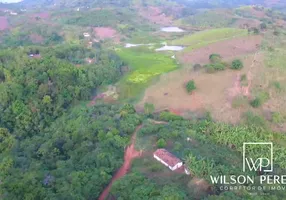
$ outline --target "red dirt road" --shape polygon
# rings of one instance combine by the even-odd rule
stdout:
[[[251,88],[253,76],[253,69],[255,66],[256,61],[257,57],[257,53],[256,52],[253,58],[252,63],[247,73],[247,77],[248,83],[246,86],[242,86],[241,83],[241,74],[239,73],[237,74],[234,82],[233,87],[232,87],[228,89],[230,100],[232,101],[234,97],[241,95],[242,95],[249,98],[251,97]]]
[[[101,194],[98,200],[104,200],[108,195],[112,185],[114,181],[115,181],[127,174],[131,167],[132,160],[137,157],[140,157],[142,153],[143,152],[140,152],[136,151],[134,145],[135,145],[136,135],[137,131],[141,129],[143,125],[139,125],[136,129],[132,137],[131,144],[126,148],[124,158],[124,162],[120,169],[119,169],[113,177],[111,181]]]

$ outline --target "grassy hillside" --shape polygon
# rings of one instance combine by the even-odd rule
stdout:
[[[228,11],[224,10],[219,12],[210,10],[203,12],[199,12],[199,13],[189,17],[183,19],[183,23],[186,24],[192,25],[193,27],[206,28],[216,28],[227,27],[234,22],[233,16],[229,14],[225,13]]]
[[[177,65],[171,57],[167,55],[156,53],[146,49],[139,48],[137,49],[122,49],[117,51],[117,52],[121,59],[127,63],[130,68],[130,72],[126,76],[120,83],[122,89],[124,89],[120,91],[124,94],[120,94],[124,97],[134,97],[144,89],[153,78],[163,73],[168,72],[177,68]]]
[[[174,45],[176,45],[191,46],[187,48],[184,50],[187,51],[197,48],[205,46],[209,44],[214,43],[218,41],[230,39],[232,38],[244,36],[248,34],[247,30],[243,29],[227,28],[222,28],[220,29],[215,29],[199,32],[192,35],[188,35],[181,38],[175,40],[171,42]]]

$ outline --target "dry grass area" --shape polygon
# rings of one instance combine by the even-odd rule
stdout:
[[[220,54],[224,59],[227,58],[234,57],[255,52],[259,47],[262,41],[262,37],[258,35],[254,36],[250,36],[239,38],[232,39],[215,43],[214,43],[202,48],[196,49],[190,52],[179,55],[179,61],[184,64],[193,63],[191,64],[199,63],[204,64],[208,63],[209,60],[208,55],[210,55],[214,53]]]
[[[284,69],[264,67],[258,72],[259,76],[254,76],[253,79],[253,88],[258,88],[263,91],[265,91],[270,94],[269,95],[269,100],[263,104],[263,105],[258,112],[262,115],[263,115],[265,119],[269,120],[271,122],[271,128],[276,131],[281,132],[286,132],[286,123],[284,119],[282,123],[276,123],[272,121],[272,117],[273,113],[278,113],[282,116],[286,117],[286,92],[285,88],[286,82],[286,73],[285,69]],[[277,86],[275,86],[275,83],[279,83],[280,86],[281,84],[281,89],[277,88]]]
[[[263,10],[259,10],[254,7],[250,7],[249,12],[254,16],[260,19],[263,18],[268,18],[266,14]]]
[[[163,75],[157,83],[146,90],[144,98],[138,105],[138,107],[142,107],[145,102],[153,103],[158,110],[169,108],[182,112],[191,111],[201,112],[210,111],[214,119],[225,122],[236,123],[240,120],[241,113],[247,111],[247,107],[235,109],[232,106],[232,101],[235,96],[245,95],[245,91],[242,86],[237,86],[237,78],[242,74],[247,74],[251,69],[253,72],[263,63],[257,60],[262,60],[262,55],[256,56],[256,61],[254,65],[253,64],[254,55],[244,56],[243,60],[245,67],[240,71],[227,70],[213,74],[208,74],[204,72],[195,72],[191,69],[184,68],[181,70],[176,71]],[[194,80],[198,89],[191,94],[186,93],[185,83],[190,80]],[[250,97],[250,93],[246,94]],[[255,66],[252,69],[251,66]]]

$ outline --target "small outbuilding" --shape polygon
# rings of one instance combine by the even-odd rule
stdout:
[[[181,167],[182,167],[183,163],[181,160],[169,152],[165,149],[158,149],[153,153],[154,158],[166,166],[173,171]]]
[[[82,34],[84,35],[82,36],[86,37],[90,37],[90,34],[86,32]]]

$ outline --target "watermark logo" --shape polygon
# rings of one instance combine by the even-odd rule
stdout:
[[[247,142],[243,143],[243,172],[246,172],[247,170],[252,171],[254,171],[273,172],[273,143],[271,142]],[[250,155],[249,156],[249,152],[254,149],[256,150],[256,156]]]
[[[213,185],[218,185],[221,191],[231,191],[245,189],[243,190],[251,191],[254,196],[259,191],[269,191],[286,190],[286,174],[273,174],[274,171],[273,166],[273,142],[244,142],[243,145],[243,173],[239,174],[229,174],[215,175],[217,176],[210,175],[210,179]],[[272,173],[265,173],[270,172]]]

